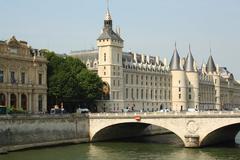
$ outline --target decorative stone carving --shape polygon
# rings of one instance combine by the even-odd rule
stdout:
[[[187,123],[186,127],[187,131],[191,134],[195,134],[198,130],[199,129],[199,125],[193,120],[189,120]]]

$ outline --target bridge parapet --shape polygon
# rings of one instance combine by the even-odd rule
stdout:
[[[153,117],[171,118],[178,117],[187,117],[189,118],[194,117],[199,117],[197,118],[204,117],[202,118],[211,117],[218,117],[216,118],[223,117],[240,117],[240,112],[235,111],[208,111],[206,112],[136,112],[118,113],[89,113],[89,117],[92,118],[103,118],[120,117],[118,118],[123,117],[123,118],[137,116],[154,118]]]

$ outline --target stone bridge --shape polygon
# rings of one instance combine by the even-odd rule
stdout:
[[[152,125],[158,126],[166,129],[172,132],[180,138],[185,146],[186,147],[201,147],[214,144],[228,142],[235,142],[235,138],[240,129],[240,112],[221,112],[188,112],[184,113],[178,112],[158,113],[152,112],[154,113],[103,113],[89,114],[89,121],[90,141],[98,141],[111,139],[124,137],[124,135],[128,135],[136,136],[141,134],[147,126]]]

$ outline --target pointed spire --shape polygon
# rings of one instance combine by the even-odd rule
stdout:
[[[107,5],[107,10],[105,18],[105,20],[112,20],[111,15],[109,9],[109,0],[106,1]]]
[[[194,59],[191,52],[190,43],[189,46],[189,52],[186,59],[185,66],[185,70],[188,72],[193,72],[194,70]]]
[[[107,9],[106,16],[105,15],[105,20],[112,20],[111,15],[109,9]]]
[[[120,36],[120,31],[119,34],[116,30],[116,34],[113,30],[113,26],[112,28],[113,25],[112,20],[109,9],[108,0],[107,1],[107,10],[106,15],[104,21],[104,25],[103,30],[97,40],[102,40],[109,39],[116,40],[122,42],[123,42],[123,41]]]
[[[173,70],[181,70],[180,65],[180,57],[177,50],[176,43],[175,41],[175,47],[173,55],[170,62],[170,69]]]
[[[208,73],[210,72],[214,73],[212,72],[216,72],[216,68],[212,55],[210,55],[206,66],[206,70]]]

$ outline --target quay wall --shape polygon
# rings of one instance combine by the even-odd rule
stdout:
[[[46,146],[58,145],[63,144],[80,143],[89,142],[89,120],[87,116],[83,114],[83,115],[77,114],[79,115],[73,114],[65,114],[63,115],[8,115],[0,116],[0,153],[28,148]]]

